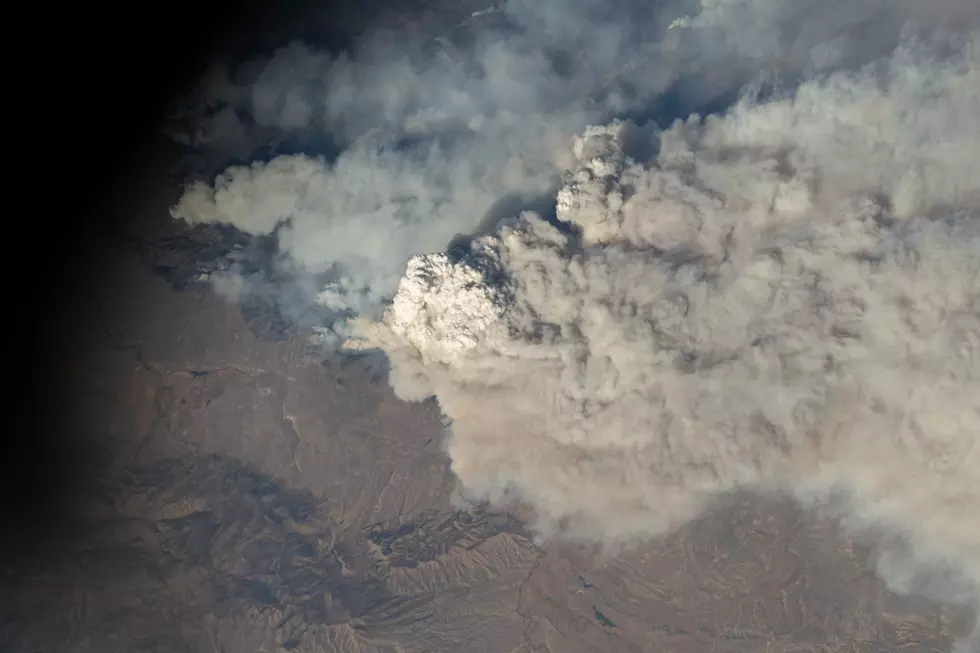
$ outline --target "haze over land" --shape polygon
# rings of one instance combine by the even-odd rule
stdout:
[[[631,545],[681,529],[728,492],[750,490],[832,507],[852,535],[872,536],[882,549],[876,568],[892,590],[975,607],[980,579],[979,452],[980,192],[975,178],[980,156],[980,8],[971,2],[708,0],[700,4],[512,3],[416,38],[369,37],[350,55],[332,55],[298,43],[234,70],[215,69],[185,113],[182,139],[206,151],[248,152],[277,138],[333,143],[336,155],[290,154],[231,168],[187,187],[171,214],[192,224],[219,223],[276,239],[271,270],[249,268],[247,252],[204,274],[217,292],[237,302],[270,301],[289,320],[314,331],[325,356],[345,345],[385,351],[395,394],[412,402],[434,396],[450,425],[444,442],[463,496],[525,513],[539,538]]]

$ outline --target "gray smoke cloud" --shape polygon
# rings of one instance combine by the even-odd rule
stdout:
[[[760,84],[777,74],[791,82],[799,76],[865,60],[886,53],[913,23],[932,27],[975,11],[948,0],[932,3],[927,13],[916,3],[899,3],[886,12],[882,2],[749,2],[705,2],[701,12],[685,19],[685,12],[698,7],[690,2],[536,2],[514,0],[486,7],[440,37],[408,40],[389,34],[367,35],[354,52],[333,55],[297,42],[233,69],[215,66],[183,111],[179,140],[232,159],[285,139],[326,138],[342,152],[337,157],[294,154],[229,168],[216,177],[191,184],[171,214],[190,223],[224,222],[250,233],[279,235],[279,273],[275,280],[231,266],[210,278],[216,290],[233,300],[251,295],[275,297],[285,316],[344,333],[344,316],[377,314],[411,255],[442,249],[458,234],[471,234],[522,204],[551,195],[565,167],[570,140],[588,125],[623,116],[662,120],[727,97],[746,84]],[[280,293],[287,277],[292,288]],[[466,38],[449,38],[470,29]]]
[[[344,150],[334,159],[295,154],[228,169],[214,179],[191,184],[171,214],[190,223],[224,222],[256,235],[278,232],[281,263],[304,288],[281,299],[288,315],[300,315],[315,307],[339,315],[375,313],[393,291],[410,255],[442,249],[458,234],[470,234],[497,217],[501,207],[530,203],[555,188],[569,138],[620,101],[613,97],[598,97],[603,80],[615,74],[625,61],[627,45],[638,42],[635,28],[627,31],[619,18],[586,24],[586,17],[598,15],[596,5],[581,4],[576,15],[544,14],[532,3],[513,2],[485,17],[507,13],[507,26],[489,26],[463,45],[406,42],[386,36],[369,36],[354,54],[330,55],[296,42],[269,57],[245,64],[235,73],[216,68],[202,84],[195,101],[187,109],[190,127],[180,134],[184,142],[203,148],[224,148],[239,155],[273,135],[306,137],[325,132]],[[265,287],[267,279],[255,275],[245,278],[232,268],[214,277],[215,288],[233,299]],[[333,271],[329,285],[310,293],[315,278]],[[650,10],[643,25],[658,22]]]
[[[458,262],[439,254],[414,258],[384,321],[360,325],[351,347],[380,347],[392,360],[391,382],[398,395],[411,401],[434,395],[453,426],[447,446],[456,474],[469,497],[499,502],[512,496],[531,505],[542,534],[621,542],[661,534],[693,518],[717,496],[740,489],[788,492],[809,503],[844,493],[851,525],[901,535],[904,548],[890,548],[879,566],[896,591],[926,590],[947,599],[975,602],[980,575],[980,188],[980,40],[970,40],[953,55],[935,55],[905,46],[884,63],[803,85],[789,98],[765,102],[743,101],[722,116],[682,121],[656,135],[660,148],[652,161],[635,161],[624,153],[624,125],[589,128],[573,148],[579,162],[558,194],[558,218],[574,228],[572,237],[530,212],[476,242]],[[951,565],[956,571],[940,585],[927,571]]]
[[[518,500],[532,507],[540,534],[622,543],[666,533],[697,515],[708,503],[735,489],[788,493],[807,503],[843,497],[847,524],[893,537],[878,565],[892,589],[977,604],[980,579],[980,186],[980,5],[962,0],[701,0],[611,10],[603,4],[554,2],[509,2],[497,8],[507,27],[489,27],[468,44],[435,52],[378,38],[349,56],[334,57],[297,44],[206,83],[185,141],[205,148],[216,142],[250,143],[268,133],[332,136],[343,151],[335,158],[292,155],[230,168],[215,179],[190,185],[172,214],[189,222],[225,222],[255,234],[278,233],[281,263],[302,288],[276,292],[291,315],[324,308],[324,328],[354,349],[380,349],[389,356],[391,386],[406,401],[435,396],[450,423],[446,447],[466,497],[497,502]],[[235,299],[270,281],[230,270],[214,278],[216,289]],[[445,252],[459,233],[477,236],[463,251]],[[534,207],[543,197],[554,202],[557,219]],[[709,117],[686,114],[729,103]],[[980,629],[960,649],[977,650]]]

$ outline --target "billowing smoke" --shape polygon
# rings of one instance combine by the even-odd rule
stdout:
[[[479,160],[458,157],[435,146],[406,152],[361,145],[346,151],[331,163],[296,154],[227,170],[209,187],[201,183],[188,188],[173,215],[193,221],[227,222],[255,235],[276,232],[283,259],[279,264],[301,272],[296,278],[307,278],[335,271],[329,282],[299,295],[295,314],[315,304],[338,312],[370,313],[395,289],[407,258],[412,254],[443,249],[456,235],[474,230],[499,197],[520,188],[529,195],[546,191],[547,181],[538,177],[538,172],[519,161],[506,160],[505,152]],[[264,284],[265,278],[243,278],[231,287],[247,293],[249,284]],[[216,277],[223,286],[239,276],[233,271]]]
[[[254,234],[277,233],[278,255],[275,280],[233,264],[210,278],[217,290],[230,297],[275,296],[285,317],[333,331],[351,314],[376,314],[410,256],[444,248],[458,234],[469,234],[522,206],[534,206],[554,191],[572,137],[590,124],[625,116],[662,122],[729,99],[744,83],[765,84],[777,75],[792,82],[799,76],[865,60],[889,51],[913,18],[931,29],[978,10],[959,9],[953,0],[931,3],[927,13],[917,3],[901,2],[888,12],[880,1],[823,3],[811,0],[735,2],[706,2],[701,17],[683,18],[691,2],[581,2],[512,0],[485,8],[439,34],[369,34],[352,53],[332,55],[297,42],[234,69],[215,67],[185,109],[179,139],[217,158],[238,159],[284,140],[328,143],[342,153],[292,154],[236,167],[190,185],[172,214],[191,223],[224,222]]]
[[[600,7],[586,3],[570,15],[543,15],[531,2],[508,5],[507,19],[457,44],[444,38],[404,44],[391,36],[368,38],[354,55],[331,56],[300,44],[288,45],[266,60],[243,65],[237,77],[217,70],[207,79],[189,113],[195,117],[182,140],[200,147],[224,147],[237,156],[264,141],[269,130],[284,136],[326,134],[344,150],[337,157],[290,155],[229,168],[212,180],[192,183],[171,213],[191,223],[223,221],[255,235],[277,232],[281,265],[297,287],[280,298],[288,315],[302,315],[314,307],[335,316],[374,314],[394,290],[410,255],[443,249],[454,239],[553,194],[570,137],[593,121],[623,109],[625,100],[605,86],[619,75],[634,48],[642,47],[636,27],[626,29],[623,16],[602,20]],[[214,277],[216,289],[236,298],[267,286],[268,279],[232,268]],[[633,104],[641,106],[670,80],[663,74],[634,89]],[[646,9],[639,23],[647,27],[668,24]],[[317,290],[311,290],[322,277],[330,279]],[[505,12],[488,12],[473,21]],[[327,324],[342,330],[342,321]]]
[[[290,156],[230,169],[212,182],[190,186],[173,215],[192,221],[226,221],[254,234],[278,232],[283,264],[309,276],[301,301],[361,317],[331,324],[353,349],[381,349],[389,356],[391,386],[406,401],[435,397],[452,425],[446,447],[466,496],[493,501],[519,500],[533,509],[539,533],[620,543],[664,533],[695,517],[709,502],[733,490],[787,492],[804,501],[844,500],[847,523],[894,538],[878,565],[893,589],[977,604],[980,572],[980,37],[980,6],[973,2],[893,0],[705,0],[686,18],[689,2],[620,14],[592,3],[555,2],[505,4],[506,27],[490,28],[472,44],[436,54],[369,45],[357,58],[332,58],[295,45],[256,67],[257,76],[226,84],[227,106],[252,117],[248,126],[224,116],[238,136],[256,127],[332,134],[345,150],[333,160]],[[688,112],[714,108],[739,87],[741,99],[705,118]],[[257,279],[221,282],[239,293]],[[474,239],[447,252],[459,233]],[[553,214],[533,203],[550,197]]]
[[[568,234],[530,212],[473,243],[465,257],[432,255],[415,258],[383,322],[362,326],[352,346],[381,347],[392,361],[391,382],[398,395],[412,401],[434,394],[453,425],[447,449],[463,487],[472,497],[497,501],[513,495],[534,507],[541,531],[588,539],[623,540],[663,533],[693,518],[712,498],[737,489],[788,491],[807,501],[843,493],[854,525],[901,535],[907,547],[905,564],[887,555],[881,566],[896,589],[913,590],[920,571],[955,564],[954,583],[944,583],[945,599],[975,600],[980,567],[980,187],[980,41],[970,41],[955,54],[935,58],[909,47],[879,65],[805,84],[789,98],[761,103],[743,101],[723,116],[683,121],[660,133],[656,158],[638,162],[625,154],[622,124],[588,129],[573,147],[579,161],[558,193],[558,218],[572,228]]]

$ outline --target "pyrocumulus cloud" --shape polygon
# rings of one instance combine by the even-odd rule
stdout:
[[[884,557],[881,570],[897,590],[914,590],[915,570],[954,564],[961,578],[944,586],[945,598],[972,601],[980,578],[980,203],[980,41],[970,41],[956,54],[939,58],[905,47],[884,63],[803,85],[790,97],[760,104],[744,101],[720,117],[682,121],[657,135],[658,153],[652,161],[633,161],[624,151],[624,125],[589,128],[573,147],[579,161],[558,193],[558,219],[572,227],[570,235],[529,212],[476,242],[461,260],[437,254],[415,258],[383,322],[361,326],[353,346],[380,347],[390,355],[392,387],[407,400],[435,395],[452,424],[448,450],[456,473],[469,496],[497,501],[512,495],[534,506],[541,532],[610,542],[660,534],[690,520],[713,498],[736,489],[784,490],[808,501],[846,492],[852,524],[902,534],[911,560]]]
[[[235,68],[214,67],[184,110],[180,140],[218,157],[243,158],[252,150],[288,138],[301,141],[321,135],[342,151],[340,155],[292,154],[229,168],[215,177],[192,183],[171,213],[191,224],[222,221],[254,234],[278,234],[278,274],[274,287],[289,278],[293,287],[276,298],[286,316],[376,315],[410,256],[443,248],[458,234],[470,234],[519,206],[553,194],[560,172],[570,165],[568,142],[588,125],[624,116],[661,120],[727,97],[744,84],[762,84],[857,64],[889,52],[904,34],[963,22],[980,11],[954,0],[929,3],[929,12],[916,2],[785,0],[705,1],[702,13],[684,19],[682,12],[691,3],[508,1],[467,20],[447,37],[486,21],[476,34],[464,38],[409,39],[369,34],[352,53],[333,55],[297,42]],[[271,294],[268,278],[232,267],[211,278],[217,290],[232,299]],[[327,327],[343,327],[343,321],[328,320]]]
[[[693,518],[712,500],[738,488],[789,493],[806,502],[846,496],[848,524],[891,534],[902,542],[880,558],[880,572],[893,588],[976,604],[980,575],[980,37],[980,5],[967,1],[705,0],[687,17],[676,2],[619,14],[594,3],[513,1],[498,8],[508,21],[465,47],[434,54],[369,43],[355,56],[332,57],[296,44],[246,68],[249,74],[212,77],[186,141],[198,145],[249,137],[258,127],[285,133],[329,133],[344,149],[335,159],[293,155],[235,168],[189,187],[172,214],[190,222],[225,222],[254,234],[278,233],[282,266],[307,274],[307,292],[282,294],[284,302],[322,306],[355,318],[329,324],[354,349],[377,348],[388,354],[392,387],[406,401],[435,396],[451,424],[446,446],[465,495],[473,499],[519,500],[533,508],[539,533],[620,543],[664,533]],[[741,87],[741,99],[707,117],[692,114],[665,126],[669,114],[716,103]],[[231,297],[265,281],[224,276],[215,281]],[[459,233],[476,236],[465,248],[445,251]],[[552,213],[532,204],[543,197],[552,199]]]

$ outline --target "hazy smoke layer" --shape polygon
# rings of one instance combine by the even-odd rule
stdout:
[[[457,476],[470,495],[497,501],[511,492],[536,507],[542,531],[611,541],[660,533],[694,517],[708,499],[737,488],[788,490],[805,499],[846,491],[855,523],[904,534],[913,566],[886,557],[882,570],[897,589],[914,589],[916,569],[955,563],[959,575],[941,589],[959,599],[974,600],[980,569],[980,141],[980,39],[935,56],[909,46],[879,65],[805,84],[790,98],[762,103],[743,101],[723,116],[680,122],[660,134],[656,159],[644,163],[625,156],[623,125],[590,128],[573,148],[579,162],[558,194],[558,218],[574,227],[572,238],[530,212],[474,243],[469,255],[456,263],[440,254],[415,258],[383,323],[361,326],[356,346],[380,346],[390,355],[393,387],[406,400],[435,395],[453,424],[448,448]]]
[[[635,28],[625,28],[626,15],[604,20],[595,6],[580,3],[574,15],[542,15],[542,9],[516,1],[508,7],[506,24],[488,26],[464,44],[427,42],[403,44],[401,38],[369,38],[355,54],[333,57],[300,44],[288,45],[269,59],[246,64],[235,78],[217,69],[202,86],[185,143],[237,152],[273,132],[296,135],[328,133],[345,151],[334,161],[299,154],[228,169],[213,181],[192,183],[171,213],[190,222],[225,222],[257,235],[278,232],[282,264],[308,288],[321,273],[332,272],[331,283],[320,292],[288,292],[281,296],[288,314],[297,315],[316,305],[335,314],[372,313],[393,291],[410,255],[445,248],[455,235],[471,233],[554,189],[570,137],[591,121],[608,114],[624,104],[602,86],[622,68],[628,50],[640,47]],[[255,275],[245,278],[234,268],[215,277],[215,288],[235,298],[269,282]],[[647,79],[645,97],[660,91],[666,80]],[[644,9],[641,23],[649,30],[657,24],[652,11]]]
[[[343,266],[331,284],[319,290],[315,300],[331,309],[362,312],[380,304],[380,299],[394,290],[409,254],[442,249],[455,235],[473,231],[498,198],[520,190],[528,194],[545,192],[551,175],[542,175],[526,162],[510,159],[505,151],[491,152],[488,146],[485,160],[460,157],[434,146],[406,152],[365,145],[346,150],[333,164],[304,156],[283,156],[266,163],[231,168],[219,176],[212,186],[199,183],[189,187],[172,213],[191,222],[226,222],[254,234],[271,233],[278,227],[278,243],[287,264],[314,274],[327,272],[333,266]]]
[[[779,78],[792,82],[802,75],[857,63],[888,52],[915,20],[922,30],[980,13],[968,3],[939,0],[924,11],[920,2],[871,0],[704,1],[701,15],[670,24],[696,5],[689,2],[512,0],[485,8],[441,34],[407,39],[402,34],[369,34],[354,52],[334,56],[297,42],[232,70],[216,66],[186,108],[180,140],[218,156],[241,158],[254,149],[285,138],[302,141],[321,136],[343,150],[336,160],[296,154],[229,169],[214,179],[191,184],[172,214],[189,222],[225,222],[257,235],[279,230],[279,273],[274,281],[234,265],[210,278],[217,290],[233,299],[252,295],[275,296],[286,317],[313,316],[329,325],[339,315],[376,313],[411,255],[442,249],[457,234],[471,232],[554,188],[570,139],[588,124],[625,116],[664,121],[724,98],[743,84]]]
[[[807,501],[843,492],[855,525],[902,536],[879,566],[893,588],[975,602],[980,579],[980,227],[980,41],[980,4],[965,0],[709,0],[655,4],[511,0],[493,14],[502,20],[457,45],[370,40],[350,56],[333,57],[298,44],[205,83],[184,141],[204,148],[261,141],[266,133],[330,136],[343,151],[335,160],[291,155],[228,170],[213,181],[191,185],[172,214],[191,222],[222,221],[259,235],[278,231],[281,263],[302,288],[277,291],[290,315],[315,307],[358,316],[350,346],[382,348],[392,362],[391,385],[408,401],[435,395],[453,424],[448,449],[467,494],[496,501],[512,494],[535,507],[541,532],[617,542],[664,532],[691,518],[712,498],[738,487],[789,492]],[[273,283],[232,270],[216,278],[216,288],[234,297]],[[543,193],[557,202],[557,217],[519,212]],[[442,253],[455,235],[486,232],[463,255]],[[726,105],[739,87],[744,99],[707,120],[687,113]],[[380,322],[381,304],[399,289]]]

